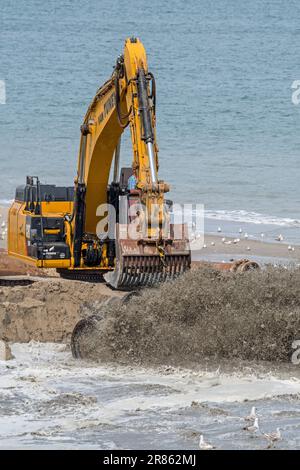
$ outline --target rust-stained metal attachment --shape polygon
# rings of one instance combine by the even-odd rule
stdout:
[[[105,274],[104,278],[109,285],[115,289],[125,290],[129,290],[141,287],[150,287],[161,282],[174,279],[181,274],[190,268],[191,262],[191,257],[186,229],[183,225],[181,231],[177,228],[171,227],[171,233],[183,233],[182,238],[172,238],[166,239],[160,244],[155,241],[144,239],[134,240],[121,237],[124,228],[121,224],[117,229],[116,252],[116,265],[114,271]]]

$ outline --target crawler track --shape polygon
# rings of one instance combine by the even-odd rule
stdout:
[[[98,271],[80,270],[63,270],[57,269],[58,274],[59,273],[60,277],[66,279],[70,280],[74,280],[84,282],[99,283],[104,283],[103,274]]]
[[[11,287],[18,286],[25,286],[33,284],[35,282],[46,280],[47,278],[38,277],[24,276],[0,276],[0,286],[7,286]]]

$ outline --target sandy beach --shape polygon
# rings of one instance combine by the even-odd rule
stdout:
[[[282,264],[297,264],[300,260],[300,245],[291,245],[284,241],[271,243],[253,239],[243,239],[241,238],[239,242],[234,242],[235,238],[229,237],[225,235],[221,236],[217,235],[205,234],[204,241],[205,247],[200,250],[192,251],[192,261],[198,261],[203,260],[207,261],[218,262],[234,260],[241,258],[246,258],[263,263]],[[225,238],[225,243],[221,240]],[[193,242],[191,246],[193,249]]]

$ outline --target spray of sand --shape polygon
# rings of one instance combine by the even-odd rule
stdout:
[[[81,349],[83,357],[92,360],[144,365],[179,364],[189,364],[197,362],[206,357],[251,360],[262,360],[279,362],[290,361],[293,341],[300,338],[300,270],[271,269],[248,272],[243,274],[221,273],[205,267],[189,272],[175,281],[162,285],[158,288],[146,290],[138,298],[134,298],[125,305],[114,304],[90,310],[96,316],[89,331],[81,338]]]

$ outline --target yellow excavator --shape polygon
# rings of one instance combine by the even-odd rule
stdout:
[[[15,199],[9,211],[8,254],[41,268],[56,268],[61,276],[73,279],[97,281],[103,277],[113,288],[128,290],[157,283],[175,277],[190,267],[191,258],[186,225],[173,223],[171,201],[166,200],[165,193],[169,191],[169,186],[163,181],[158,179],[158,148],[156,138],[156,91],[154,75],[148,71],[146,54],[142,44],[138,38],[130,38],[125,41],[124,52],[117,60],[111,78],[99,88],[87,111],[82,125],[77,174],[74,187],[60,187],[42,184],[37,176],[27,176],[26,184],[17,188]],[[120,141],[123,131],[129,125],[133,152],[133,162],[130,168],[120,168]]]

